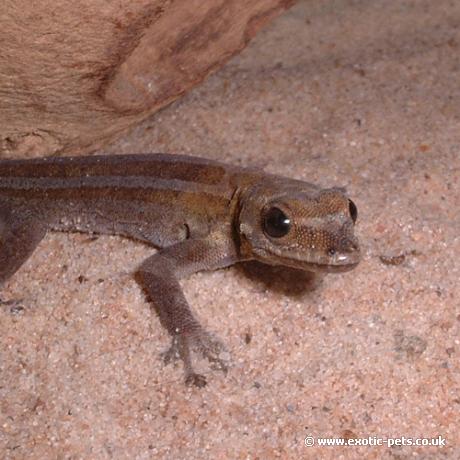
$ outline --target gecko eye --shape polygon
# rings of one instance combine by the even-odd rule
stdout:
[[[285,236],[289,232],[291,225],[291,220],[287,217],[283,211],[276,207],[272,207],[266,211],[263,215],[263,229],[266,234],[271,237],[275,238],[279,238]]]
[[[356,206],[353,201],[349,199],[349,209],[350,215],[354,223],[356,222],[358,214],[358,211]]]

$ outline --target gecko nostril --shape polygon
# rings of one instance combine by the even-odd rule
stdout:
[[[357,243],[352,241],[350,241],[349,246],[349,250],[350,252],[354,252],[359,250],[359,247]]]
[[[360,251],[359,250],[359,246],[357,242],[353,239],[344,239],[339,246],[340,252],[351,253]]]
[[[334,248],[329,248],[327,253],[328,253],[329,256],[334,256],[336,253],[336,249]]]

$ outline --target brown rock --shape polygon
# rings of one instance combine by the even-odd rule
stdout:
[[[28,156],[95,149],[119,132],[163,107],[200,82],[246,45],[262,25],[292,4],[295,0],[259,0],[248,2],[240,0],[181,0],[122,0],[118,2],[54,0],[38,0],[32,4],[24,0],[5,0],[0,18],[0,155],[5,156]]]

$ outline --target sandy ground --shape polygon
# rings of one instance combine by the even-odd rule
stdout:
[[[187,296],[204,323],[225,341],[232,356],[232,368],[226,377],[201,364],[210,384],[201,390],[184,386],[181,367],[163,366],[159,356],[169,341],[130,273],[152,249],[121,238],[50,234],[2,292],[2,299],[22,299],[16,306],[2,305],[0,312],[0,457],[7,459],[167,459],[377,458],[382,459],[431,458],[460,458],[460,291],[460,2],[453,0],[380,1],[348,0],[303,1],[261,33],[247,49],[207,82],[106,149],[105,153],[162,152],[194,154],[235,164],[263,167],[268,171],[329,186],[346,186],[359,209],[358,234],[364,249],[364,260],[354,272],[326,277],[314,291],[285,271],[234,268],[196,275],[182,282]],[[387,446],[319,447],[318,437],[376,440],[405,437],[445,439],[446,447]],[[315,447],[304,446],[306,436],[315,436]]]

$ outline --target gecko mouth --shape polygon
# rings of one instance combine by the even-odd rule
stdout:
[[[346,265],[335,265],[325,264],[307,263],[308,270],[320,272],[331,273],[341,273],[345,272],[350,271],[356,267],[360,263],[359,262],[350,263]]]
[[[353,269],[359,264],[360,258],[360,251],[358,250],[348,253],[337,255],[331,260],[327,262],[321,261],[319,257],[311,255],[311,257],[305,256],[301,257],[296,253],[292,253],[287,257],[276,252],[261,248],[258,248],[253,251],[261,257],[262,261],[271,265],[279,265],[286,266],[302,270],[308,271],[328,273],[341,273],[349,271]]]

